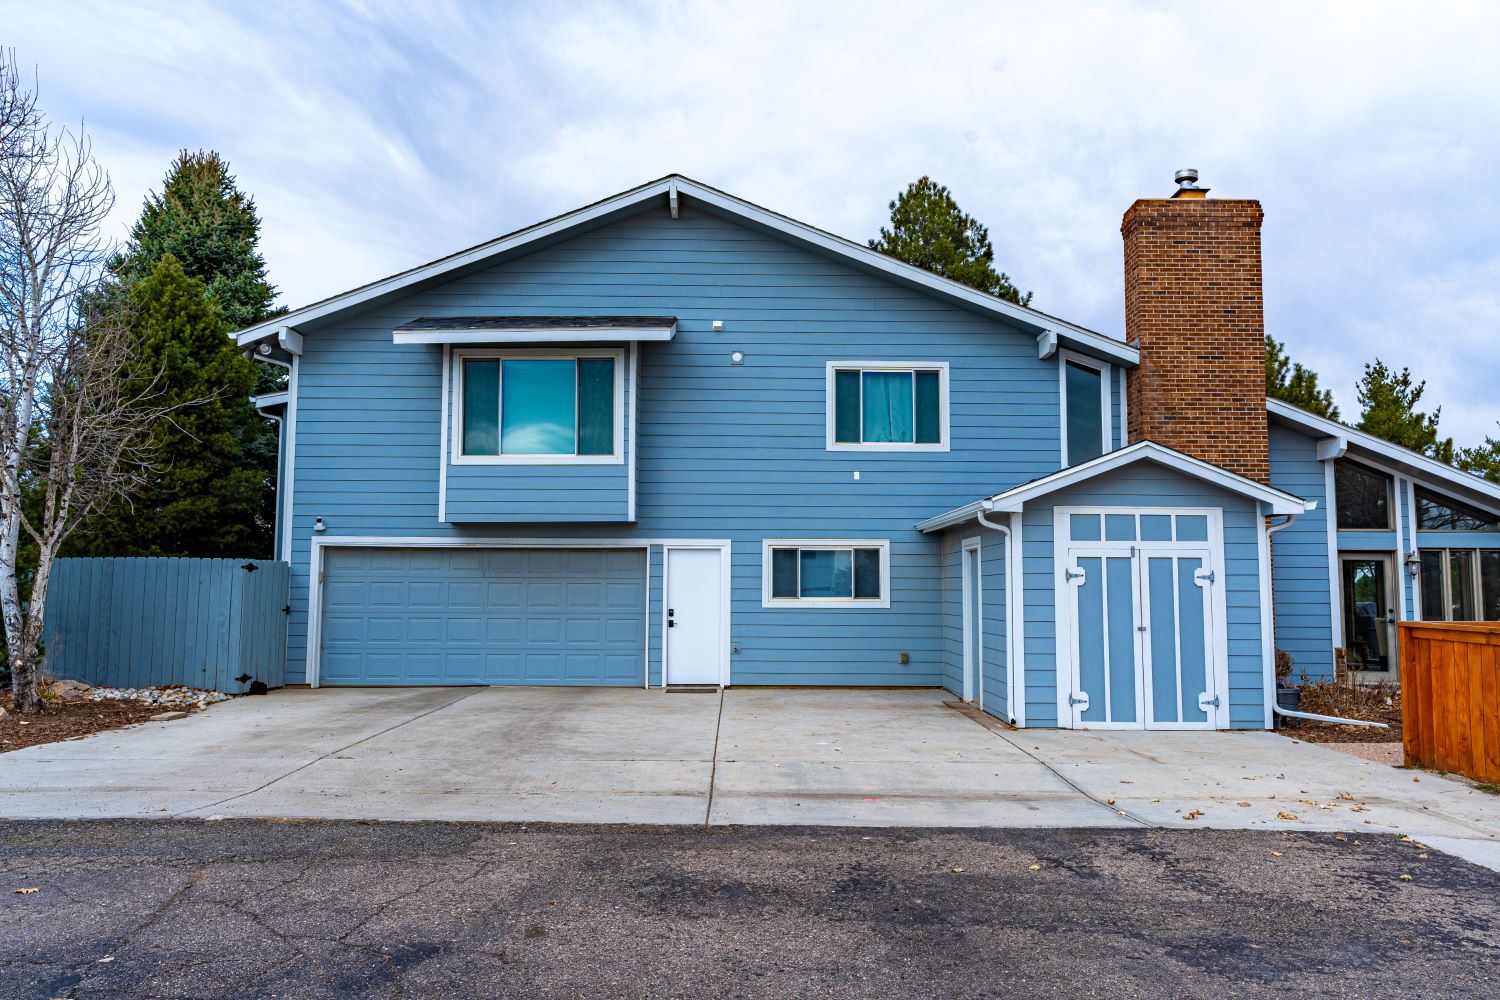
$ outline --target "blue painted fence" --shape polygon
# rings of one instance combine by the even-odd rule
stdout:
[[[257,680],[272,688],[283,686],[286,651],[286,609],[289,595],[288,565],[284,562],[223,559],[157,558],[74,558],[57,560],[50,583],[44,641],[46,670],[51,676],[105,686],[136,687],[176,684],[242,694]]]

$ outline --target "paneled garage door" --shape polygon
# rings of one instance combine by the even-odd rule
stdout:
[[[320,683],[373,685],[511,684],[524,685],[629,685],[642,683],[645,554],[642,550],[548,549],[330,548],[325,552]]]

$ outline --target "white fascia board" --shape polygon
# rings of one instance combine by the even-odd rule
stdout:
[[[393,333],[393,343],[398,344],[500,345],[509,344],[578,343],[616,343],[636,341],[663,342],[672,340],[677,329],[673,326],[656,328],[609,328],[593,327],[530,329],[524,328],[490,329],[408,330],[396,329]]]
[[[1280,400],[1267,399],[1268,413],[1315,435],[1325,438],[1344,438],[1346,451],[1351,446],[1371,453],[1404,469],[1419,478],[1444,482],[1486,498],[1492,504],[1500,504],[1500,485],[1459,469],[1448,464],[1394,444],[1381,438],[1309,412]]]

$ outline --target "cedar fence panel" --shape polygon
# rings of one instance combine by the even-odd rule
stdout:
[[[1500,782],[1500,624],[1409,622],[1398,625],[1403,707],[1403,733],[1406,764],[1450,772],[1487,782]]]
[[[55,562],[49,590],[44,641],[44,670],[55,678],[80,680],[96,686],[137,687],[174,684],[243,694],[257,680],[274,689],[284,684],[289,571],[286,562],[236,559],[150,558],[68,558]]]

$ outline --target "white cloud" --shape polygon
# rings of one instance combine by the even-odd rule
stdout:
[[[85,117],[121,192],[121,232],[178,147],[214,146],[226,155],[261,208],[272,275],[291,304],[315,299],[675,170],[858,240],[876,232],[890,197],[921,173],[934,175],[992,229],[1001,265],[1048,310],[1113,334],[1122,331],[1119,218],[1133,198],[1166,194],[1174,168],[1195,165],[1218,194],[1263,199],[1268,329],[1332,382],[1348,415],[1361,362],[1376,353],[1429,379],[1448,431],[1474,441],[1499,419],[1500,353],[1493,345],[1500,306],[1500,204],[1493,193],[1500,150],[1500,11],[1483,4],[1447,4],[1440,19],[1403,4],[1127,4],[1015,5],[743,2],[645,5],[362,4],[208,9],[175,5],[28,5],[5,18],[21,58],[38,62],[49,107],[61,119]]]

